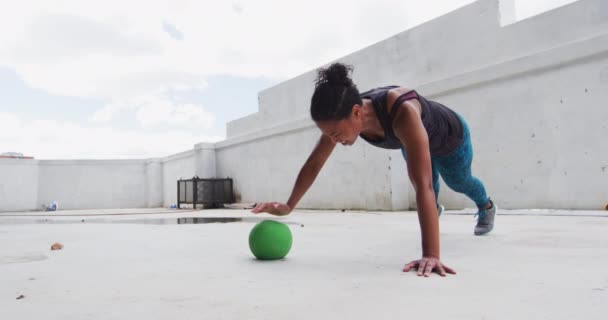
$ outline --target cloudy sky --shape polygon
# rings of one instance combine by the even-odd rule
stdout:
[[[96,1],[66,0],[16,1],[0,0],[0,146],[0,152],[20,152],[40,159],[117,158],[143,158],[164,156],[190,149],[198,142],[223,140],[226,122],[257,111],[257,92],[278,83],[467,4],[473,0],[332,0],[281,1],[275,0],[148,0],[142,1],[112,0]],[[516,11],[519,20],[575,0],[516,0]]]

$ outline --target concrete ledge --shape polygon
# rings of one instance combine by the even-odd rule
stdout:
[[[194,149],[195,150],[202,150],[200,149],[207,150],[214,150],[215,148],[215,143],[202,142],[202,143],[195,144]]]
[[[268,138],[273,136],[290,133],[315,127],[314,122],[308,117],[306,118],[301,118],[297,120],[284,123],[268,128],[260,130],[256,132],[241,135],[216,143],[216,149],[223,149],[246,143],[250,143],[254,141]]]
[[[182,159],[195,156],[195,151],[193,150],[190,150],[186,151],[168,156],[163,158],[161,158],[161,162],[165,163],[165,162]]]
[[[39,165],[42,166],[63,166],[86,165],[93,165],[97,166],[102,165],[145,165],[148,161],[147,159],[123,160],[113,160],[108,160],[40,160]]]
[[[435,97],[492,83],[519,77],[532,73],[545,72],[555,69],[603,57],[608,55],[608,32],[591,37],[562,45],[558,47],[545,50],[481,68],[417,86],[415,89],[419,91],[424,95],[430,97]],[[215,143],[216,148],[221,149],[268,138],[277,135],[285,134],[314,127],[312,120],[307,116],[302,118],[257,131],[243,134]],[[249,117],[242,120],[250,120]]]
[[[226,137],[229,138],[247,133],[256,129],[249,128],[250,125],[256,123],[259,117],[259,109],[258,112],[247,115],[238,119],[227,122],[226,127]],[[263,94],[263,90],[262,92],[258,93],[258,96]]]
[[[3,158],[1,159],[0,160],[0,165],[22,165],[26,166],[28,165],[33,166],[37,166],[41,160],[29,159],[15,159]]]
[[[608,54],[608,32],[598,35],[532,54],[520,57],[449,77],[441,80],[420,85],[417,89],[427,96],[439,96],[453,92],[460,91],[490,83],[502,81],[523,76],[527,74],[546,72],[555,69],[564,67],[607,56]]]

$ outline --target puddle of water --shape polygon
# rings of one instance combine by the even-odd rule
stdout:
[[[177,220],[177,224],[194,224],[217,223],[221,223],[238,222],[242,222],[244,218],[240,218],[220,217],[195,217],[189,218],[185,217],[187,218],[178,218]]]
[[[163,225],[186,224],[198,224],[221,223],[230,223],[239,222],[256,223],[269,219],[254,217],[183,217],[181,218],[158,218],[136,219],[71,219],[67,220],[45,219],[0,219],[0,225],[5,224],[13,225],[18,224],[144,224]],[[286,221],[279,221],[286,224],[304,226],[299,223]]]

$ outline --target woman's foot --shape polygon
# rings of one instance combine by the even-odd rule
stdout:
[[[476,216],[478,216],[478,220],[474,230],[474,235],[483,235],[489,233],[493,229],[494,223],[497,207],[491,199],[486,209],[481,210],[481,209],[477,212]]]

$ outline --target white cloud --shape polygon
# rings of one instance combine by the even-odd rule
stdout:
[[[21,120],[17,115],[9,113],[0,113],[0,123],[3,125],[0,125],[0,129],[3,133],[7,134],[11,134],[15,132],[17,132],[22,128],[22,124]]]
[[[372,0],[355,2],[348,0],[329,1],[325,0],[290,1],[260,0],[217,1],[213,0],[160,0],[154,1],[132,0],[83,1],[79,0],[48,1],[44,0],[6,1],[0,15],[0,65],[10,65],[30,85],[60,95],[101,98],[109,100],[131,98],[170,86],[199,86],[209,75],[260,76],[280,79],[294,76],[402,31],[414,25],[474,1],[472,0],[439,0],[422,2],[414,0]],[[560,5],[574,0],[551,0],[529,1],[517,0],[517,6],[529,11]],[[178,42],[166,33],[167,21],[184,38]]]
[[[111,103],[96,111],[92,116],[90,120],[95,123],[105,123],[110,122],[115,115],[116,114],[126,108],[129,107],[117,101]]]
[[[272,0],[240,1],[183,0],[139,1],[108,0],[95,2],[75,0],[54,2],[29,0],[8,3],[0,15],[0,29],[12,31],[0,33],[0,64],[12,67],[30,85],[59,95],[99,98],[111,100],[131,98],[173,85],[186,86],[197,86],[209,76],[219,74],[245,77],[260,76],[279,79],[294,76],[406,29],[414,23],[426,12],[438,13],[437,5],[411,0],[373,0],[360,4],[344,0],[276,1]],[[167,20],[184,38],[177,42],[166,33]],[[446,11],[473,0],[442,1]]]
[[[137,103],[138,107],[136,118],[143,126],[152,126],[161,124],[165,124],[192,127],[198,127],[202,129],[208,129],[213,126],[215,119],[214,115],[204,110],[203,107],[190,104],[181,104],[175,105],[172,101],[154,96],[140,98]]]
[[[80,124],[64,121],[54,121],[33,119],[25,120],[11,113],[0,113],[0,140],[1,152],[18,152],[41,159],[72,159],[76,158],[97,159],[119,159],[161,157],[192,149],[194,142],[213,142],[221,140],[221,137],[200,135],[178,130],[148,133],[139,131],[123,130],[107,127],[84,127]]]
[[[211,113],[205,110],[203,106],[187,103],[179,103],[162,94],[139,96],[131,99],[119,101],[118,100],[108,104],[94,113],[90,120],[96,123],[106,123],[111,121],[118,113],[128,110],[134,110],[138,122],[145,127],[164,125],[177,126],[190,129],[210,129],[215,123],[215,116]]]
[[[15,49],[15,60],[36,62],[38,61],[51,63],[94,55],[95,56],[111,55],[118,56],[138,56],[157,55],[162,53],[162,45],[148,34],[138,34],[121,29],[116,25],[101,21],[97,21],[90,17],[86,17],[70,14],[46,14],[35,18],[27,28],[26,38],[22,39]]]

